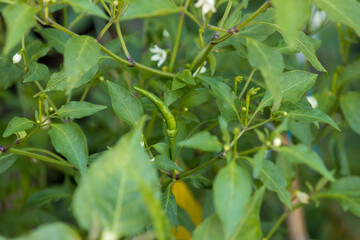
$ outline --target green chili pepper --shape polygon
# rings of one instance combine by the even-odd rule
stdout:
[[[138,87],[134,87],[135,90],[149,99],[154,103],[164,118],[166,122],[167,128],[167,134],[169,138],[171,153],[171,157],[174,162],[175,160],[174,152],[175,146],[175,138],[177,134],[177,125],[175,117],[163,101],[156,96],[152,93],[148,91]]]

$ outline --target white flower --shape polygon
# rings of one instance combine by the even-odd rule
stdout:
[[[206,72],[207,70],[205,66],[207,63],[206,61],[205,61],[202,67],[200,68],[202,69],[198,68],[193,74],[193,77],[195,77],[198,73],[201,74]]]
[[[313,109],[318,107],[318,101],[312,96],[308,96],[306,97],[309,102],[311,105]]]
[[[142,148],[143,147],[145,146],[145,142],[143,141],[140,142]]]
[[[20,62],[22,58],[22,56],[18,53],[17,53],[13,56],[12,60],[14,65],[15,64],[16,64]]]
[[[278,147],[280,147],[282,143],[281,138],[277,137],[273,140],[273,146]]]
[[[167,55],[167,52],[163,49],[162,49],[156,45],[155,44],[154,48],[150,48],[150,51],[155,54],[151,57],[151,61],[158,61],[158,62],[157,66],[159,67],[163,64],[166,59]]]
[[[156,161],[155,160],[155,158],[153,158],[149,161],[152,162]]]
[[[305,193],[298,190],[295,190],[295,195],[296,197],[299,201],[300,202],[304,204],[308,204],[309,202],[309,195]]]
[[[195,7],[198,8],[202,7],[202,14],[205,15],[209,12],[211,11],[212,12],[216,12],[215,5],[215,0],[199,0],[197,1],[199,2],[195,3]]]

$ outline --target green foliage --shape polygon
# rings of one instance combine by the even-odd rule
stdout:
[[[286,239],[293,227],[283,225],[284,220],[297,209],[305,213],[306,219],[298,219],[309,231],[301,233],[313,239],[359,239],[360,210],[358,148],[360,129],[360,118],[358,109],[360,65],[358,45],[360,33],[359,2],[355,0],[258,0],[248,1],[224,0],[210,1],[172,0],[30,1],[0,0],[0,130],[0,239],[158,239],[163,240],[176,239],[255,240]]]

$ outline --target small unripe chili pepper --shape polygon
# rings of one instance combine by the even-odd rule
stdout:
[[[162,115],[165,120],[167,127],[167,134],[169,138],[171,153],[171,157],[174,162],[175,160],[174,152],[175,146],[175,138],[177,134],[177,125],[175,117],[166,105],[162,100],[152,93],[144,89],[138,87],[134,87],[135,90],[152,101],[158,109]]]

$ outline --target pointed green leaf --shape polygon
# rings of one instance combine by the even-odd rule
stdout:
[[[138,121],[139,121],[143,114],[143,107],[139,100],[132,94],[126,89],[118,84],[107,81],[107,85],[109,90],[109,92],[111,99],[112,106],[117,116],[131,126],[135,126]]]
[[[120,20],[128,20],[136,18],[144,18],[148,17],[165,15],[177,12],[179,11],[177,7],[175,6],[171,0],[154,0],[150,1],[146,0],[138,0],[134,3],[130,5],[126,11],[120,18]]]
[[[67,79],[66,83],[67,83],[66,89],[68,94],[73,88],[76,87],[82,76],[91,70],[97,63],[100,56],[100,49],[99,45],[94,38],[87,36],[72,36],[66,43],[64,53],[64,68]]]
[[[57,111],[54,113],[61,117],[68,117],[72,119],[76,119],[80,118],[94,114],[97,112],[107,108],[107,106],[93,104],[88,102],[81,102],[71,101],[71,102],[65,105],[61,106],[61,108]]]
[[[82,239],[78,233],[72,228],[65,224],[60,222],[58,223],[53,223],[41,225],[40,227],[35,230],[20,237],[12,239],[15,240],[60,240],[64,239],[69,240],[80,240]]]
[[[180,146],[197,149],[204,151],[216,152],[220,152],[222,148],[222,145],[218,140],[216,136],[212,136],[209,132],[200,132],[187,139],[180,142],[177,144]]]
[[[199,75],[201,76],[197,76],[197,78],[206,83],[209,84],[212,90],[216,97],[216,101],[221,113],[222,117],[224,117],[227,121],[231,121],[234,117],[240,118],[238,112],[236,104],[236,97],[229,86],[223,82],[219,79],[212,78],[203,76]]]
[[[259,178],[263,183],[266,187],[268,189],[271,191],[276,192],[276,193],[279,198],[287,207],[291,208],[291,199],[289,191],[286,189],[287,185],[286,179],[285,178],[282,174],[279,168],[272,162],[268,160],[264,160],[263,163],[262,167],[259,171]],[[255,167],[256,165],[256,159],[252,160],[254,159],[247,158],[247,160],[251,162]]]
[[[22,207],[23,208],[37,208],[49,203],[63,199],[67,198],[71,199],[72,198],[72,194],[68,191],[61,187],[56,187],[58,188],[49,188],[41,190],[31,195],[26,201]]]
[[[154,168],[158,169],[162,169],[166,171],[177,170],[181,172],[185,171],[184,170],[173,162],[168,156],[162,155],[158,155],[157,157],[156,155],[154,162],[153,160],[153,164]]]
[[[253,166],[254,177],[258,177],[260,173],[261,168],[262,170],[263,163],[265,159],[266,150],[267,150],[265,146],[262,146],[260,150],[254,155],[254,168]]]
[[[144,119],[135,126],[131,132],[122,137],[114,147],[107,151],[94,162],[90,167],[87,173],[82,180],[74,195],[74,214],[80,225],[88,230],[92,229],[95,222],[101,230],[105,230],[111,234],[117,239],[122,236],[135,234],[144,229],[152,221],[158,239],[166,240],[171,238],[170,228],[164,212],[162,211],[160,203],[161,194],[159,188],[157,174],[153,169],[148,155],[140,144]]]
[[[307,90],[309,90],[315,83],[317,76],[318,75],[303,71],[296,70],[294,71],[289,71],[282,74],[281,83],[281,92],[283,96],[282,101],[298,102]],[[256,113],[265,107],[273,105],[273,98],[269,92],[267,92],[258,106],[256,110]]]
[[[256,191],[249,202],[245,213],[242,217],[240,222],[237,227],[234,233],[230,239],[235,240],[239,239],[246,240],[261,239],[262,234],[261,230],[260,213],[261,205],[263,197],[265,191],[265,187],[263,186]]]
[[[53,28],[44,28],[40,30],[40,33],[56,50],[57,51],[62,54],[64,53],[65,45],[68,39],[69,39],[69,35],[68,35],[60,30]]]
[[[87,0],[66,0],[64,2],[71,6],[74,10],[75,12],[79,13],[84,11],[88,13],[102,18],[106,20],[110,19],[109,18],[100,8],[91,2]]]
[[[64,70],[63,69],[58,72],[56,72],[51,75],[46,87],[44,91],[46,92],[55,91],[64,91],[66,88],[66,75]]]
[[[339,131],[341,131],[336,123],[326,114],[321,111],[316,109],[311,109],[313,110],[297,110],[288,112],[288,117],[295,120],[313,123],[319,122],[323,122],[324,123],[329,124],[333,127]]]
[[[360,101],[360,93],[354,92],[349,92],[341,96],[341,98],[340,102],[342,111],[344,114],[347,121],[352,129],[359,134],[360,134],[360,115],[358,105]]]
[[[360,217],[360,190],[359,192],[360,184],[360,177],[356,176],[351,176],[340,179],[331,185],[330,189],[319,193],[314,197],[319,198],[328,198],[333,199],[337,201],[341,204],[345,211],[349,211]]]
[[[224,230],[226,239],[233,233],[237,226],[242,216],[246,211],[246,207],[251,195],[251,180],[246,170],[241,167],[237,165],[235,161],[232,161],[218,173],[214,181],[213,189],[214,199],[214,205],[217,213],[222,223]]]
[[[172,183],[170,184],[169,184],[165,191],[162,195],[161,203],[162,207],[165,211],[168,218],[170,222],[170,228],[172,229],[178,223],[177,216],[177,206],[175,197],[172,192],[171,187],[172,187]]]
[[[18,159],[19,155],[11,154],[13,153],[8,153],[0,155],[0,174],[1,174],[7,171],[15,162]]]
[[[332,174],[328,171],[323,162],[321,158],[313,151],[309,149],[304,145],[303,144],[299,144],[297,145],[293,145],[289,147],[285,147],[277,148],[276,150],[283,154],[287,157],[287,160],[294,163],[303,164],[307,164],[309,167],[318,172],[330,181],[335,181],[335,180]]]
[[[216,240],[223,240],[224,238],[224,232],[221,221],[217,214],[212,214],[212,215],[206,218],[194,231],[192,236],[194,240],[203,240],[207,239]]]
[[[40,81],[48,79],[49,74],[49,70],[47,66],[43,64],[39,63],[34,63],[30,65],[29,68],[30,71],[27,73],[23,82],[29,82]]]
[[[5,45],[3,49],[4,55],[8,54],[10,50],[11,50],[17,45],[21,42],[22,36],[27,34],[28,31],[36,24],[35,17],[37,10],[35,7],[25,4],[15,3],[17,4],[12,4],[7,6],[3,11],[3,15],[5,19],[7,29],[6,34]]]
[[[318,59],[316,55],[315,46],[314,48],[313,41],[311,41],[311,37],[307,36],[304,32],[300,31],[301,32],[298,32],[297,38],[294,46],[296,50],[300,51],[311,64],[316,69],[321,72],[327,72]]]
[[[293,45],[297,37],[297,31],[302,30],[305,24],[308,20],[310,16],[310,13],[312,1],[310,0],[273,0],[272,2],[276,10],[276,19],[277,23],[282,30],[285,38],[289,45]]]
[[[52,143],[56,151],[60,153],[74,166],[79,169],[80,173],[84,174],[87,168],[88,156],[87,140],[84,134],[79,126],[73,122],[62,124],[51,124],[51,128],[49,131],[49,135]]]
[[[8,124],[8,125],[3,134],[3,137],[8,137],[21,131],[27,130],[33,127],[34,126],[34,122],[26,118],[18,117],[14,117]]]
[[[151,146],[150,147],[150,148],[154,148],[159,154],[164,155],[168,157],[170,157],[170,154],[169,145],[163,142],[160,142],[155,144]]]
[[[280,52],[274,48],[250,38],[247,39],[248,53],[249,61],[252,66],[261,70],[262,75],[269,90],[274,100],[275,107],[279,107],[282,96],[281,87],[281,83],[282,73],[284,66],[283,58]]]
[[[360,8],[360,3],[356,0],[315,0],[316,6],[325,11],[327,15],[332,21],[344,24],[355,30],[356,34],[360,37],[360,14],[359,16]]]

